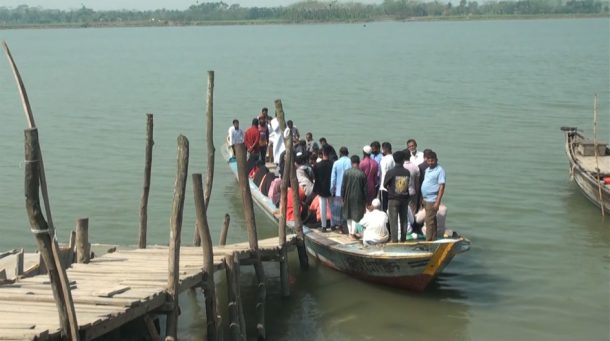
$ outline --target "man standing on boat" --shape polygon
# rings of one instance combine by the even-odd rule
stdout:
[[[418,166],[419,165],[424,162],[424,156],[422,152],[418,151],[417,150],[417,143],[415,139],[409,139],[407,142],[407,149],[405,149],[405,153],[407,154],[406,160],[408,160]]]
[[[331,229],[339,228],[341,232],[344,225],[342,217],[342,211],[343,203],[341,195],[342,183],[345,171],[351,168],[351,160],[347,155],[349,154],[347,147],[342,146],[339,151],[340,157],[333,165],[331,173],[331,181],[330,186],[331,192],[334,196],[331,210],[332,214],[331,219]]]
[[[426,228],[426,240],[432,241],[437,239],[437,219],[436,215],[440,207],[442,197],[444,193],[445,189],[446,178],[444,169],[438,164],[437,156],[435,152],[431,151],[426,161],[428,165],[425,174],[421,189],[425,212],[426,212],[425,220]]]
[[[268,143],[269,134],[269,130],[266,122],[263,118],[263,120],[259,119],[259,125],[258,129],[259,133],[259,147],[260,159],[264,162],[266,162],[266,158]]]
[[[409,185],[409,206],[413,215],[417,212],[419,208],[418,204],[418,200],[420,188],[419,184],[420,184],[419,180],[420,174],[419,167],[413,162],[406,158],[403,165],[405,169],[409,170],[411,177]]]
[[[382,205],[382,210],[385,212],[388,208],[388,194],[387,190],[384,186],[384,181],[386,173],[390,170],[394,168],[395,164],[392,154],[392,145],[388,142],[383,142],[382,145],[383,156],[380,163],[380,187],[379,192]]]
[[[233,153],[234,156],[235,154],[234,144],[235,145],[244,143],[244,132],[239,127],[239,122],[236,118],[232,122],[232,126],[229,128],[228,133],[229,141],[228,141]]]
[[[330,188],[331,176],[333,166],[333,162],[329,159],[330,151],[330,146],[327,145],[322,148],[322,160],[313,166],[314,176],[314,193],[318,194],[321,212],[327,212],[327,206],[330,207],[330,199],[332,196]],[[326,229],[327,225],[325,214],[323,214],[324,219],[321,220],[321,226],[323,231]]]
[[[356,232],[356,223],[361,220],[364,215],[367,201],[367,195],[366,191],[367,181],[366,176],[363,171],[359,169],[360,159],[356,154],[350,157],[351,164],[351,168],[345,171],[341,187],[341,197],[343,201],[342,218],[347,221],[349,235],[351,239],[357,239]]]
[[[405,158],[404,152],[398,151],[393,154],[395,167],[389,170],[385,175],[383,186],[387,189],[388,197],[388,211],[390,227],[390,234],[392,242],[398,242],[400,237],[400,241],[404,241],[407,233],[412,231],[407,231],[408,223],[409,184],[411,179],[411,174],[403,165]]]
[[[260,154],[258,151],[258,147],[260,135],[258,130],[259,122],[257,118],[253,118],[251,127],[246,130],[245,135],[244,142],[246,146],[247,150],[249,154],[249,160],[253,159],[254,160],[258,160]]]
[[[273,162],[277,165],[280,163],[281,155],[285,150],[284,139],[283,133],[280,128],[280,124],[277,118],[277,112],[275,117],[272,119],[269,126],[270,128],[269,132],[270,132],[269,138],[271,146],[270,157],[273,156]]]
[[[361,162],[359,166],[361,171],[363,171],[366,177],[366,182],[367,203],[370,204],[377,194],[376,191],[378,183],[378,170],[379,172],[378,164],[371,157],[372,150],[371,146],[363,146],[363,157]]]

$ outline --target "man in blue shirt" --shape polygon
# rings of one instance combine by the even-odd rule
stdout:
[[[343,201],[342,203],[341,191],[344,173],[352,167],[350,158],[348,156],[349,153],[347,147],[341,147],[339,151],[340,157],[337,161],[333,163],[331,174],[331,178],[330,189],[333,196],[331,211],[331,230],[339,228],[342,233],[342,229],[345,224],[343,224],[342,213]]]
[[[426,214],[425,220],[426,228],[426,241],[432,241],[437,239],[437,222],[436,215],[440,205],[445,189],[446,178],[444,169],[438,164],[437,156],[435,152],[431,151],[428,158],[426,160],[428,167],[425,171],[424,179],[421,188],[421,193]]]

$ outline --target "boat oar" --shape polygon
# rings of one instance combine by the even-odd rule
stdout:
[[[599,164],[598,155],[598,148],[596,134],[597,122],[598,100],[597,94],[595,94],[594,99],[594,117],[593,128],[594,144],[595,156],[597,176],[597,180],[599,196],[599,199],[601,210],[602,219],[605,220],[605,211],[604,207],[605,203],[604,203],[601,185],[601,180]]]

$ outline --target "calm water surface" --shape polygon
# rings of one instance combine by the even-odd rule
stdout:
[[[191,141],[191,172],[205,171],[204,118],[206,70],[216,70],[215,118],[216,144],[218,148],[234,116],[246,123],[264,106],[272,107],[274,98],[283,98],[286,113],[300,129],[356,152],[373,140],[388,141],[404,149],[406,138],[417,137],[420,147],[435,149],[448,175],[446,202],[449,208],[448,224],[473,240],[472,251],[456,259],[428,292],[419,295],[360,282],[313,263],[309,272],[300,272],[295,258],[291,264],[291,299],[279,300],[278,268],[267,266],[269,291],[267,315],[269,340],[437,340],[608,340],[610,336],[610,226],[569,180],[560,125],[575,125],[591,133],[593,93],[600,94],[600,138],[610,140],[609,19],[528,21],[400,23],[321,25],[29,30],[1,31],[0,38],[9,42],[27,86],[40,133],[54,218],[60,239],[65,240],[77,217],[90,216],[91,241],[132,245],[137,242],[138,208],[142,183],[146,112],[155,113],[155,141],[149,217],[149,241],[167,244],[175,165],[176,136],[184,133]],[[25,123],[15,86],[6,63],[0,63],[0,249],[34,245],[24,210],[23,186],[23,131]],[[239,196],[232,176],[218,155],[210,216],[215,237],[226,211],[232,216],[229,242],[246,240]],[[182,296],[181,339],[203,340],[202,311],[194,297]],[[182,240],[191,239],[194,217],[192,197],[187,197]],[[261,237],[272,237],[277,229],[259,211],[257,223]],[[246,273],[244,285],[253,278]]]

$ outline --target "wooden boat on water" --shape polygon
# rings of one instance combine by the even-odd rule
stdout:
[[[396,243],[389,243],[372,246],[364,246],[360,240],[354,241],[346,235],[335,232],[325,232],[304,226],[305,243],[308,253],[327,266],[360,279],[401,288],[420,291],[425,289],[440,273],[447,266],[454,256],[470,249],[470,241],[454,232],[447,229],[443,238],[432,242],[422,241],[411,241]],[[274,204],[271,199],[261,193],[257,186],[250,179],[250,188],[254,201],[272,221],[279,222],[279,210]],[[228,165],[237,178],[237,161],[232,157],[226,144],[222,150]]]
[[[610,151],[606,142],[589,140],[578,131],[576,127],[562,127],[561,129],[565,135],[565,148],[570,166],[570,173],[571,177],[589,200],[599,207],[610,213]]]

